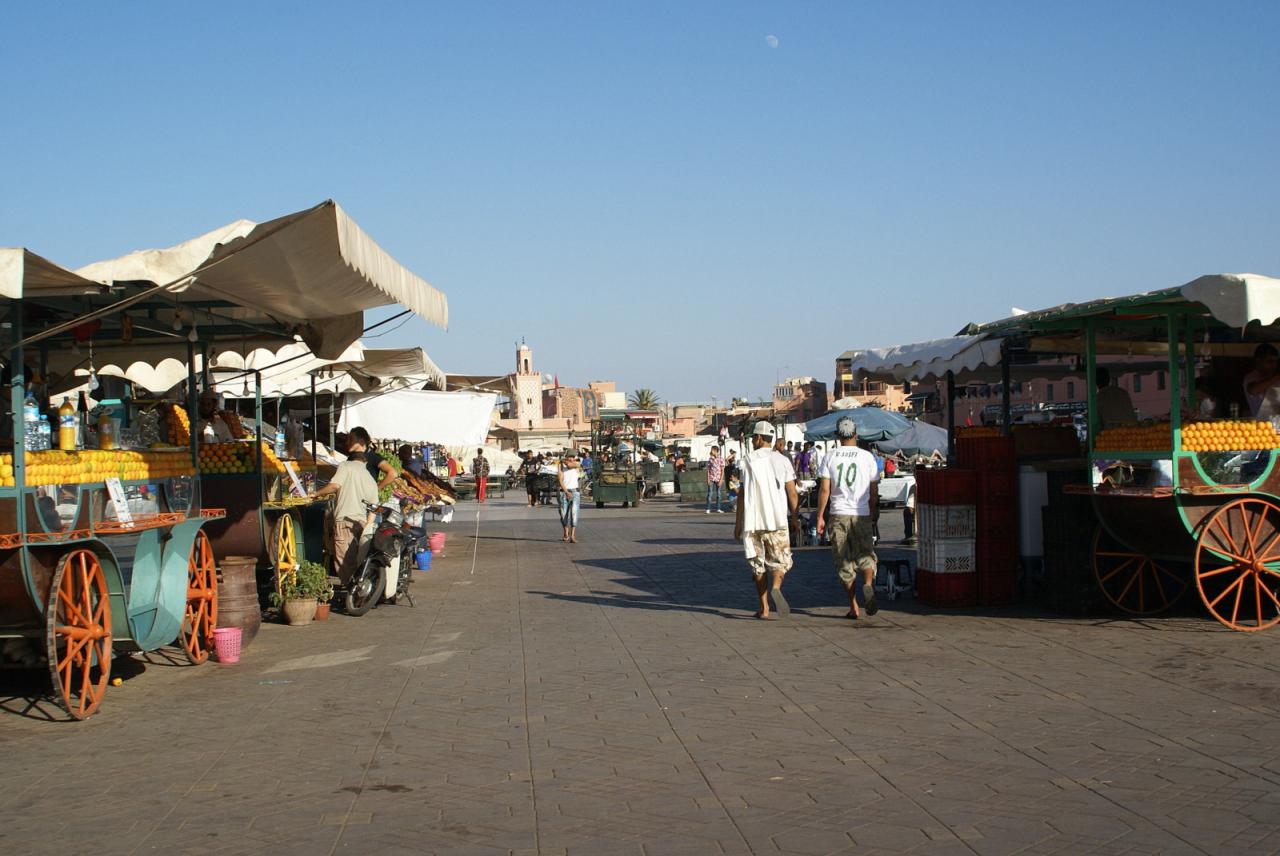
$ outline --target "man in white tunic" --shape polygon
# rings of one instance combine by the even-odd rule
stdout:
[[[771,619],[769,596],[780,616],[786,617],[791,612],[781,589],[783,577],[793,564],[790,541],[790,528],[797,523],[798,497],[793,466],[786,456],[773,450],[775,428],[766,421],[759,421],[752,431],[753,451],[744,456],[740,464],[741,484],[736,510],[735,538],[743,540],[745,555],[752,570],[760,606],[755,614],[758,619]]]

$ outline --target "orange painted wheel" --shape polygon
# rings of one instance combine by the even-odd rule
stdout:
[[[53,577],[46,612],[46,643],[49,667],[57,700],[74,719],[83,720],[99,708],[110,679],[112,645],[110,601],[105,576],[97,556],[88,549],[74,549],[60,559]]]
[[[1154,615],[1170,609],[1185,593],[1189,587],[1189,580],[1184,568],[1180,573],[1142,553],[1138,553],[1120,543],[1102,527],[1097,528],[1093,546],[1093,566],[1096,580],[1104,596],[1115,606],[1125,612],[1136,615]]]
[[[1204,520],[1197,543],[1195,571],[1197,585],[1203,602],[1215,618],[1232,630],[1257,631],[1269,628],[1280,622],[1280,504],[1266,499],[1247,497],[1228,502]]]
[[[204,531],[199,531],[196,536],[189,560],[189,570],[186,608],[180,638],[184,653],[192,664],[200,664],[207,660],[214,645],[214,630],[217,625],[217,608],[218,604],[216,566],[210,541]]]

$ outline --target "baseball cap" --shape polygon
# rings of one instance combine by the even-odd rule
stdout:
[[[857,436],[857,426],[855,421],[852,417],[844,416],[837,421],[836,428],[836,433],[838,437],[845,439],[853,438]]]
[[[752,432],[752,436],[767,436],[771,438],[776,436],[776,431],[773,425],[766,421],[762,420],[756,423]]]

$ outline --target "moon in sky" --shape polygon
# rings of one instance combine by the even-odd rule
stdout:
[[[779,44],[779,39],[774,35],[770,34],[766,36],[765,40],[768,46],[772,49],[776,49]]]

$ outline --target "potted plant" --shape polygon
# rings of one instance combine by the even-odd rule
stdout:
[[[280,591],[272,593],[271,600],[274,605],[280,607],[288,623],[295,626],[308,624],[315,618],[319,604],[319,598],[324,588],[328,586],[328,579],[322,567],[314,563],[304,562],[290,575],[285,576],[281,582]]]
[[[327,618],[330,611],[330,603],[335,594],[335,590],[326,570],[322,564],[308,561],[303,563],[302,568],[317,576],[318,589],[316,594],[317,606],[315,620],[319,621]]]

